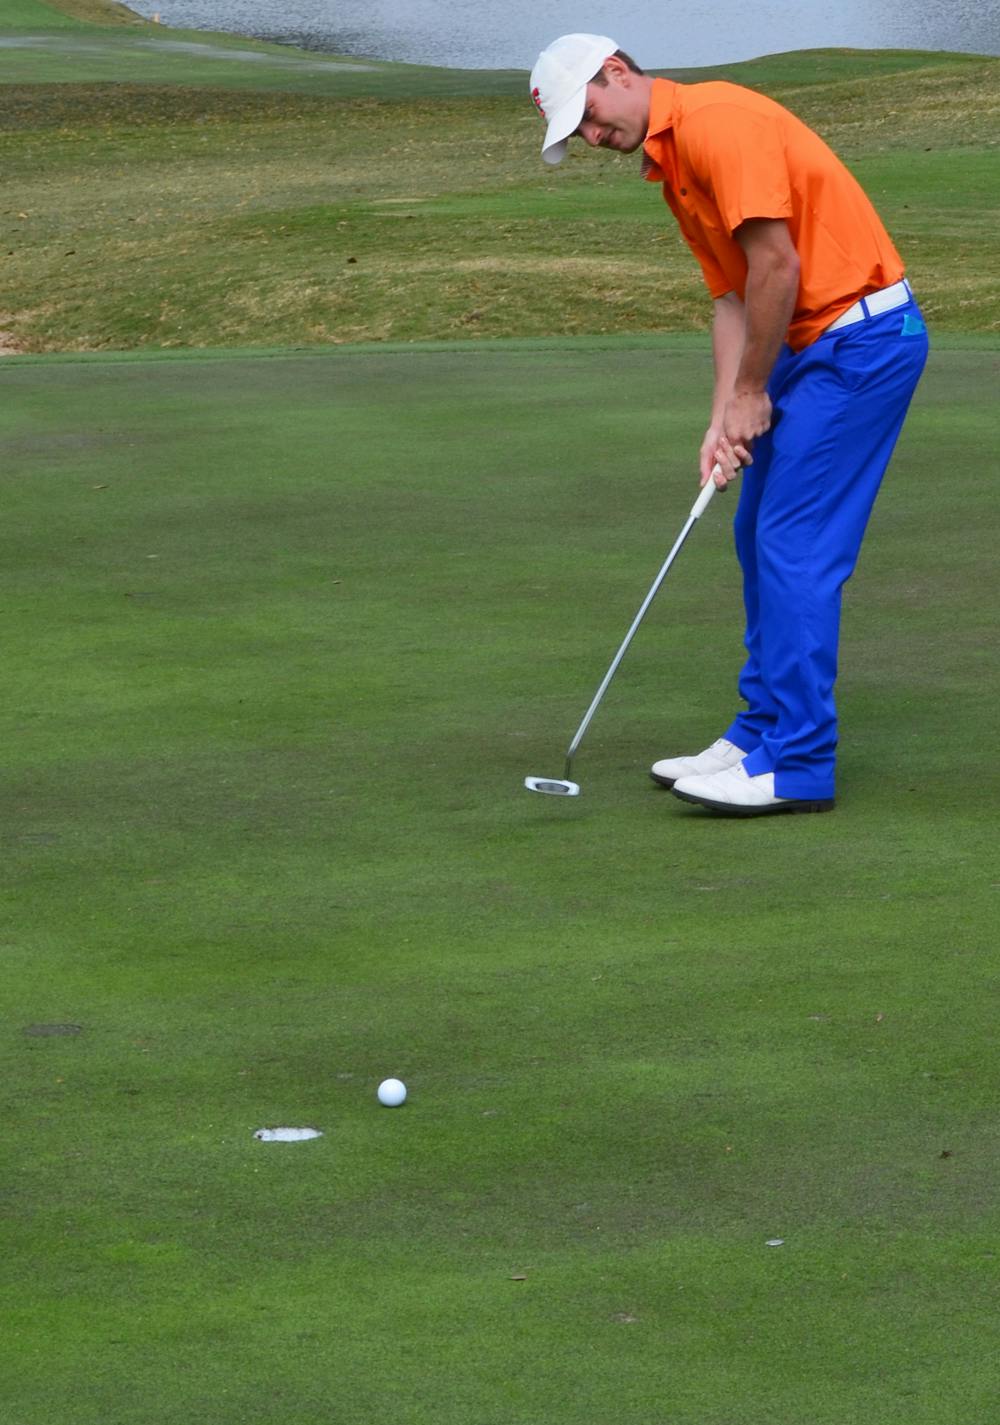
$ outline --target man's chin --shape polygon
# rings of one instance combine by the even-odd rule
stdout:
[[[613,152],[621,154],[629,154],[635,152],[643,142],[642,137],[631,141],[616,133],[610,138],[602,142],[601,146]]]

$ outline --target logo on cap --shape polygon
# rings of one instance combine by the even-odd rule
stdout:
[[[531,90],[531,95],[536,107],[543,118],[546,117],[545,112],[540,99],[540,91],[538,87],[536,87]]]

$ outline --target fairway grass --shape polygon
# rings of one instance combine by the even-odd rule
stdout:
[[[739,595],[725,498],[700,521],[600,711],[575,766],[584,794],[571,804],[527,795],[522,776],[560,772],[566,743],[693,498],[691,470],[711,364],[701,339],[607,339],[290,355],[31,360],[4,366],[5,768],[5,1331],[0,1342],[8,1417],[18,1425],[173,1425],[326,1420],[344,1425],[924,1425],[995,1418],[998,1303],[994,813],[981,758],[997,695],[991,598],[998,518],[981,476],[998,354],[955,341],[933,355],[847,598],[843,644],[841,781],[834,815],[733,824],[686,808],[646,777],[653,757],[704,745],[729,720],[738,659]],[[309,1144],[260,1144],[253,1130],[281,1124],[322,1129]],[[380,1109],[374,1089],[390,1073],[410,1086],[404,1109]]]

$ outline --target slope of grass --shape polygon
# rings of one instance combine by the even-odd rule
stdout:
[[[538,119],[521,98],[524,78],[380,65],[368,71],[273,46],[246,47],[199,35],[193,54],[166,41],[102,33],[106,54],[12,51],[22,79],[48,77],[64,62],[63,83],[15,83],[4,89],[0,151],[13,198],[2,218],[0,324],[25,351],[338,342],[704,328],[709,309],[698,276],[655,189],[637,180],[635,160],[582,152],[553,173],[540,165]],[[995,332],[1000,321],[994,172],[1000,127],[1000,61],[964,56],[822,53],[767,58],[725,71],[733,78],[768,89],[817,127],[865,181],[899,245],[935,329]],[[85,84],[89,64],[115,83]]]

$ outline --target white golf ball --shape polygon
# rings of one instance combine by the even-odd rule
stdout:
[[[403,1104],[407,1095],[406,1085],[398,1079],[390,1078],[382,1082],[379,1086],[377,1092],[378,1099],[384,1106],[395,1107]]]

